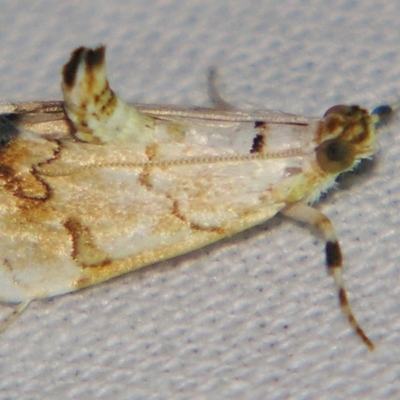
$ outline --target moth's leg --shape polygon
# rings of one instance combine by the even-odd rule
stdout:
[[[207,89],[208,95],[212,103],[216,109],[221,110],[234,110],[237,108],[225,100],[220,93],[217,86],[217,72],[215,68],[210,68],[207,78]]]
[[[27,300],[27,301],[22,302],[15,306],[11,313],[2,321],[0,323],[0,333],[2,332],[9,327],[9,325],[13,323],[19,316],[27,307],[30,304],[31,300]]]
[[[338,240],[333,226],[331,222],[324,214],[312,207],[302,203],[298,203],[289,206],[282,211],[283,214],[295,220],[307,223],[315,227],[320,230],[325,240],[326,244],[325,250],[326,254],[326,264],[335,281],[338,291],[340,305],[344,313],[346,314],[350,324],[370,350],[374,350],[374,345],[364,332],[358,323],[351,309],[344,284],[342,269],[342,256]]]

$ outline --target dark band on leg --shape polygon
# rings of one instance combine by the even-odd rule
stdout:
[[[337,241],[333,242],[328,241],[326,244],[326,261],[328,268],[340,267],[342,264],[342,256],[339,244]]]

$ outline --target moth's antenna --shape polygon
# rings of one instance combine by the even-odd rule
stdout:
[[[219,110],[233,110],[236,108],[224,99],[221,95],[218,89],[217,85],[217,81],[218,77],[216,68],[212,66],[209,70],[207,77],[207,89],[208,95],[215,108]]]

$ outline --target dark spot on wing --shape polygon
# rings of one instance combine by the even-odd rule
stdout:
[[[254,124],[254,128],[265,128],[266,126],[266,122],[264,121],[256,121]]]
[[[264,150],[267,143],[266,142],[266,135],[268,128],[268,124],[264,121],[255,121],[254,123],[254,127],[258,132],[254,138],[253,137],[253,142],[251,150],[250,148],[250,153],[260,153]]]
[[[265,145],[265,138],[263,134],[259,133],[254,137],[252,147],[250,151],[250,153],[261,153]]]
[[[21,120],[23,119],[22,113],[15,112],[13,113],[6,113],[1,115],[1,119],[3,119],[3,118],[8,121],[12,123],[17,123]]]
[[[16,119],[18,115],[19,114],[9,114],[7,115],[1,115],[0,118],[0,149],[8,145],[12,139],[16,137],[18,135],[19,131],[13,124],[11,121],[13,115]],[[8,116],[11,116],[11,120],[10,119]]]

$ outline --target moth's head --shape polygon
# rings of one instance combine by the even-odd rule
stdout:
[[[317,156],[317,162],[319,166],[324,172],[336,174],[350,170],[355,167],[360,160],[372,156],[376,151],[376,127],[387,120],[393,113],[393,108],[389,106],[381,106],[375,109],[371,114],[367,111],[356,105],[337,105],[328,109],[325,114],[318,135],[317,140],[318,146],[316,150]]]

